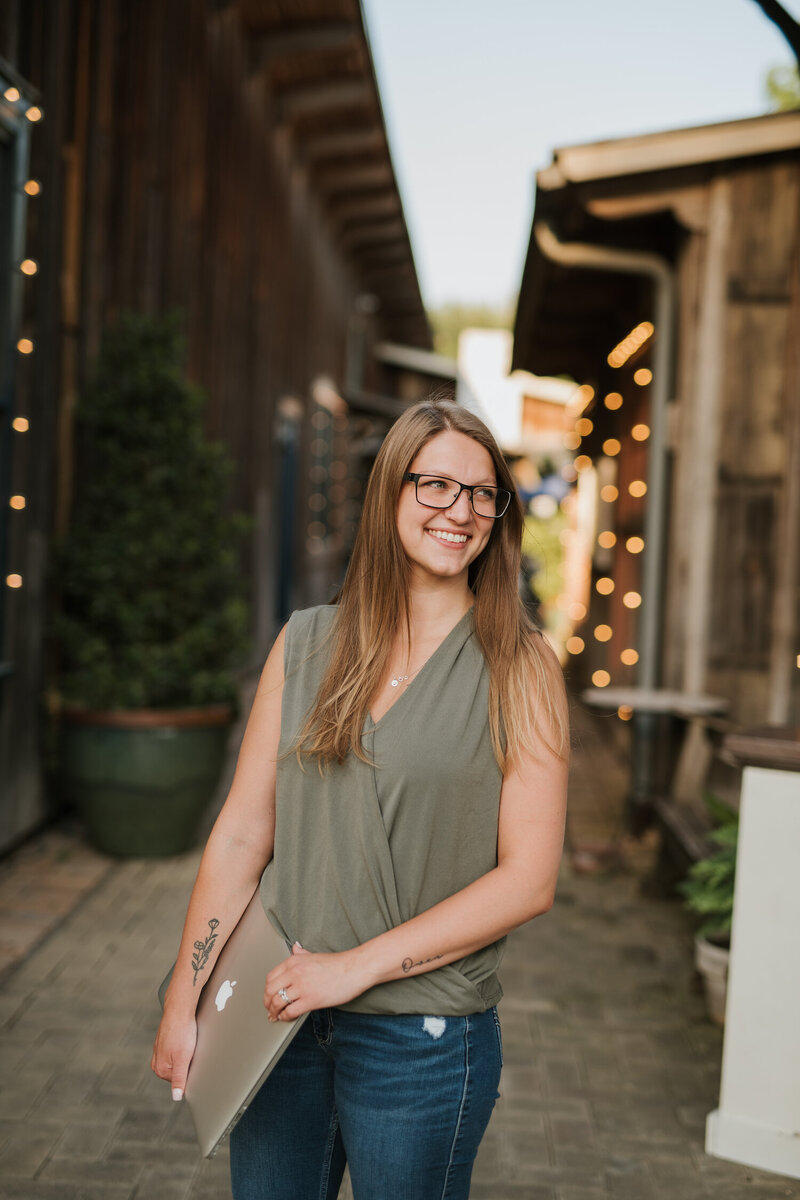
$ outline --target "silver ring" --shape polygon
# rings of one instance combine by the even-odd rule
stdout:
[[[285,988],[279,988],[278,994],[282,1001],[286,1004],[290,1004],[290,999],[287,992]]]

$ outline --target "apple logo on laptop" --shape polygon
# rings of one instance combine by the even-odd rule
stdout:
[[[226,1004],[233,994],[233,989],[236,985],[237,981],[233,981],[225,980],[219,988],[215,998],[215,1005],[218,1012],[222,1012]]]

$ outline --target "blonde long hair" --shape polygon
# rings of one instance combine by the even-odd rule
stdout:
[[[512,500],[504,516],[495,522],[486,548],[470,567],[469,583],[475,597],[473,612],[476,637],[489,670],[489,717],[493,750],[503,772],[522,752],[541,753],[542,742],[559,757],[564,757],[567,738],[559,667],[541,635],[532,627],[517,592],[524,516],[511,473],[492,434],[479,418],[454,403],[432,400],[419,403],[404,413],[390,429],[377,456],[367,486],[361,520],[330,635],[331,658],[297,743],[298,754],[316,757],[321,767],[333,761],[342,762],[350,750],[363,761],[369,761],[362,745],[362,732],[371,700],[386,675],[389,656],[402,622],[410,633],[409,565],[397,531],[396,511],[405,473],[424,445],[440,432],[453,431],[467,435],[486,449],[492,459],[498,485],[511,491]]]

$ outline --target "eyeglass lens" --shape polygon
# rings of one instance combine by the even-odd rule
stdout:
[[[420,475],[416,481],[417,499],[426,506],[438,508],[448,508],[454,503],[461,489],[462,485],[456,481],[436,476]],[[464,488],[470,495],[472,506],[477,515],[493,518],[503,514],[511,497],[506,490],[491,485],[477,485],[472,488]]]

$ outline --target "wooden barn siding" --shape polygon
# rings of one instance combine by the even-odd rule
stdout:
[[[302,168],[291,163],[284,129],[274,120],[264,79],[250,73],[250,56],[233,8],[214,12],[203,0],[28,0],[17,10],[22,29],[17,67],[40,89],[47,119],[34,138],[34,173],[43,180],[43,196],[31,206],[29,251],[43,263],[29,307],[37,335],[37,354],[26,399],[32,420],[30,442],[15,458],[15,488],[29,496],[29,507],[15,531],[27,584],[8,619],[16,666],[13,703],[3,703],[0,738],[3,761],[0,849],[43,818],[41,703],[47,602],[46,574],[52,529],[67,524],[72,482],[72,412],[104,330],[123,308],[155,313],[177,307],[186,313],[188,370],[209,394],[208,429],[227,444],[235,458],[234,502],[255,519],[245,568],[254,585],[256,657],[262,657],[274,628],[277,517],[272,492],[275,462],[275,411],[280,398],[293,395],[304,407],[301,449],[309,444],[309,391],[314,378],[324,373],[341,386],[344,379],[348,316],[360,287],[337,249]],[[303,478],[296,495],[296,603],[305,603],[307,487]],[[377,324],[369,341],[387,335]]]
[[[706,469],[715,473],[715,529],[704,687],[731,700],[731,717],[743,723],[763,722],[769,718],[773,678],[770,671],[776,633],[773,618],[777,588],[788,587],[798,594],[798,579],[780,581],[785,537],[798,537],[800,514],[785,514],[789,476],[787,429],[800,401],[796,382],[790,384],[787,373],[790,326],[793,265],[797,256],[800,221],[800,165],[795,161],[757,162],[729,171],[731,222],[726,268],[719,448],[717,463],[698,463],[687,406],[693,403],[692,379],[699,350],[696,337],[708,232],[695,229],[680,261],[681,318],[677,394],[679,401],[676,467],[671,514],[669,587],[665,647],[665,679],[669,686],[682,686],[685,583],[688,555],[692,554],[693,472]],[[797,719],[797,685],[795,681],[793,717]]]

